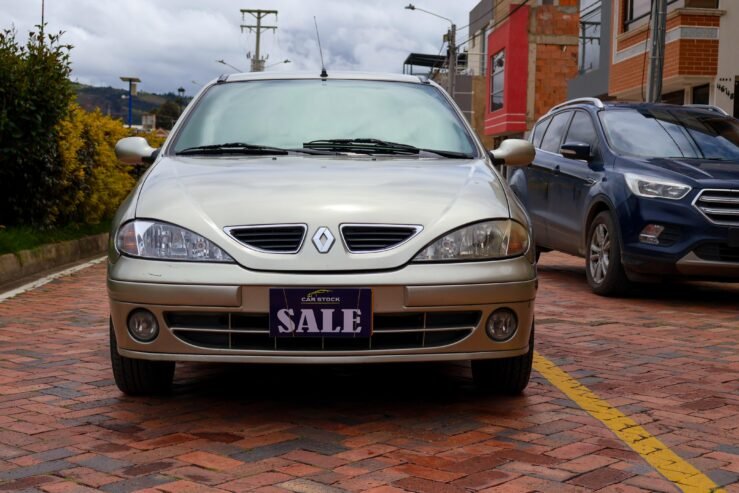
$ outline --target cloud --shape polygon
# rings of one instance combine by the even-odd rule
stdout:
[[[240,8],[278,9],[278,17],[265,18],[265,23],[279,26],[275,33],[267,32],[262,35],[262,53],[268,55],[269,71],[319,70],[320,58],[316,42],[313,15],[317,17],[327,67],[337,70],[401,72],[404,58],[411,52],[437,53],[449,24],[443,20],[417,11],[404,10],[407,0],[226,0],[54,0],[46,2],[46,19],[49,31],[65,31],[64,41],[75,46],[72,53],[73,77],[83,83],[124,87],[118,76],[131,75],[142,78],[141,90],[155,92],[173,92],[182,85],[190,95],[202,84],[231,69],[214,62],[221,58],[243,70],[250,70],[246,53],[254,51],[255,34],[240,31]],[[0,19],[5,20],[1,28],[9,28],[13,24],[21,37],[40,21],[41,0],[0,0]],[[468,13],[477,0],[426,0],[418,6],[455,20],[458,25],[467,25]],[[255,20],[247,15],[244,23],[251,24]],[[291,64],[278,63],[290,58]]]

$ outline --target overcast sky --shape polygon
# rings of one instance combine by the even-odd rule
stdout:
[[[319,70],[320,64],[313,23],[314,14],[318,20],[326,64],[329,69],[401,72],[403,61],[410,52],[438,53],[449,22],[418,11],[404,10],[409,0],[46,0],[46,20],[49,32],[64,31],[63,41],[72,44],[73,79],[86,84],[125,87],[118,77],[125,74],[142,78],[141,90],[152,92],[173,92],[182,85],[190,96],[202,84],[231,69],[215,62],[220,58],[243,70],[250,69],[246,53],[254,50],[255,34],[240,33],[241,7],[279,10],[278,18],[270,17],[267,22],[278,26],[276,33],[263,33],[262,52],[269,55],[267,65],[289,58],[293,63],[273,66],[266,70]],[[0,28],[5,29],[14,26],[22,40],[40,19],[41,0],[0,0]],[[460,28],[468,23],[468,13],[478,0],[423,0],[412,2],[417,6],[452,19]],[[466,39],[464,28],[459,35],[460,40]],[[252,24],[254,19],[247,16],[245,24]]]

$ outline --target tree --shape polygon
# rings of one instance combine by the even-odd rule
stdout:
[[[25,45],[18,44],[14,30],[0,31],[0,224],[10,225],[21,224],[49,225],[54,223],[60,212],[59,201],[68,180],[57,144],[57,125],[67,114],[74,93],[69,78],[71,69],[69,54],[71,46],[60,43],[60,34],[46,36],[39,25],[39,32],[31,32]]]
[[[161,128],[171,130],[181,113],[181,107],[175,102],[171,100],[166,100],[155,112],[157,119],[157,125]]]

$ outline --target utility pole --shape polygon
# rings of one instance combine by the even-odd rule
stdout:
[[[453,100],[455,93],[457,66],[457,57],[456,34],[456,26],[453,22],[448,34],[449,38],[448,40],[449,50],[449,60],[448,67],[449,65],[448,84],[448,91]]]
[[[251,60],[251,72],[260,72],[264,70],[264,64],[265,60],[261,58],[260,51],[260,43],[261,33],[267,30],[271,30],[275,31],[278,27],[274,26],[262,26],[262,19],[269,15],[274,15],[277,17],[278,10],[243,9],[241,9],[242,17],[242,21],[244,20],[246,13],[252,15],[256,21],[256,25],[249,25],[241,24],[241,30],[248,29],[250,33],[253,29],[256,33],[256,42],[255,53]]]
[[[450,19],[433,12],[417,7],[413,4],[410,4],[403,8],[414,11],[417,10],[429,14],[447,21],[451,25],[445,37],[448,44],[448,54],[447,58],[448,74],[446,87],[447,91],[452,98],[454,98],[456,78],[457,64],[456,26],[454,22]]]
[[[667,0],[652,0],[652,17],[651,32],[652,32],[649,56],[650,60],[648,76],[647,95],[647,102],[660,102],[662,93],[662,85],[664,62]]]

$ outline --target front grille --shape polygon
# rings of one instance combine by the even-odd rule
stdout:
[[[739,263],[739,247],[732,247],[725,243],[709,243],[698,246],[694,251],[695,255],[704,260],[720,262],[730,262]]]
[[[409,240],[421,231],[422,227],[414,225],[387,225],[365,224],[346,224],[341,226],[341,233],[347,248],[351,253],[365,253],[381,251],[396,247]]]
[[[287,224],[285,225],[265,225],[243,226],[226,228],[226,231],[235,239],[251,248],[264,252],[277,253],[295,253],[299,251],[303,243],[306,233],[307,227],[303,224]]]
[[[374,314],[373,335],[364,338],[274,337],[269,336],[269,314],[175,312],[165,312],[165,320],[175,336],[186,343],[203,348],[216,349],[279,351],[335,351],[405,349],[439,347],[460,341],[469,335],[480,322],[481,311],[462,311],[458,312],[417,312],[390,314]]]
[[[711,221],[717,224],[739,226],[739,190],[726,190],[703,190],[694,201],[694,205]]]

